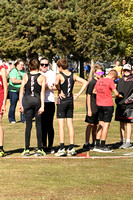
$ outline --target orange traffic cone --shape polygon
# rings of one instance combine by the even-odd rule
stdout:
[[[86,158],[90,158],[90,153],[91,152],[87,151]]]

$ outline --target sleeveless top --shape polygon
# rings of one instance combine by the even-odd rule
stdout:
[[[71,75],[67,76],[63,73],[61,71],[60,73],[64,78],[65,80],[63,84],[60,83],[60,87],[64,94],[65,94],[66,98],[60,99],[61,101],[68,100],[73,100],[73,94],[72,94],[74,83],[73,75],[71,72]]]
[[[32,96],[30,97],[35,97],[39,99],[40,99],[41,86],[40,86],[37,81],[38,77],[42,74],[39,73],[35,74],[31,74],[30,73],[26,74],[28,75],[28,80],[25,86],[25,97]]]

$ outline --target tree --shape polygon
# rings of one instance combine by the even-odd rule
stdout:
[[[1,11],[3,11],[0,16],[1,20],[0,27],[0,32],[1,46],[6,55],[7,56],[15,58],[15,57],[20,55],[21,56],[27,57],[36,56],[38,52],[39,53],[43,51],[41,51],[45,45],[45,49],[49,49],[50,47],[50,37],[47,36],[47,22],[43,13],[45,13],[46,8],[46,2],[41,0],[36,0],[38,1],[33,0],[9,1],[9,2],[5,0],[1,2]],[[4,37],[3,35],[4,32]]]
[[[103,0],[88,0],[90,1],[84,0],[80,0],[80,1],[76,6],[77,20],[76,25],[75,46],[75,50],[79,52],[81,56],[85,59],[97,59],[102,61],[105,60],[111,60],[117,46],[117,41],[115,37],[115,33],[117,30],[117,12],[113,8],[110,0],[109,1]]]
[[[113,3],[114,8],[119,12],[118,20],[119,20],[118,26],[119,28],[117,33],[118,47],[118,53],[119,57],[123,57],[124,56],[129,57],[133,55],[133,28],[132,30],[133,24],[133,1],[131,0],[125,0],[127,1],[121,0],[114,0]]]
[[[0,37],[1,41],[0,44],[4,54],[8,57],[12,57],[21,56],[28,57],[35,56],[39,53],[46,56],[50,58],[57,54],[66,55],[68,54],[72,45],[73,32],[71,22],[73,18],[73,14],[72,9],[69,9],[69,5],[73,3],[70,1],[59,1],[27,0],[16,1],[14,0],[10,1],[4,0],[0,4],[1,9],[0,20],[1,18],[0,27]]]

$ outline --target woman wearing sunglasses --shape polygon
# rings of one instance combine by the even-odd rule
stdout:
[[[54,133],[53,122],[55,110],[55,99],[53,89],[55,83],[56,75],[53,71],[49,69],[49,60],[46,58],[42,58],[40,61],[40,70],[41,74],[45,76],[46,78],[45,98],[45,108],[44,112],[43,112],[41,117],[42,121],[42,144],[45,152],[51,153],[55,153],[54,152],[53,148],[52,150],[54,138]],[[48,145],[47,142],[47,138],[48,140]]]

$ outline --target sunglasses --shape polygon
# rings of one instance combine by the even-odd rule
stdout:
[[[48,64],[44,64],[42,63],[39,65],[43,66],[48,67]]]
[[[125,72],[127,71],[130,72],[132,70],[126,69],[122,70]]]
[[[100,72],[96,72],[97,75],[104,75],[104,72],[102,71]]]

